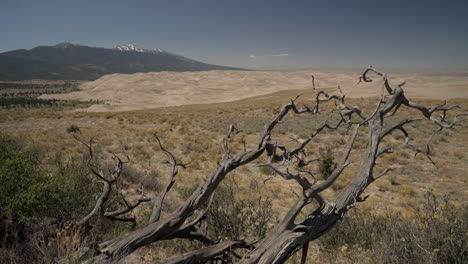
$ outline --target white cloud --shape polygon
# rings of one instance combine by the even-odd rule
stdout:
[[[277,57],[287,57],[290,55],[285,53],[283,54],[274,54],[258,56],[253,54],[249,55],[249,58],[253,60],[264,58]]]

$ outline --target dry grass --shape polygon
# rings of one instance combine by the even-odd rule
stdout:
[[[258,135],[266,121],[270,119],[280,106],[298,94],[304,93],[300,100],[305,103],[312,93],[305,90],[281,91],[264,97],[260,96],[233,102],[202,105],[190,105],[133,111],[105,113],[53,111],[46,109],[0,110],[0,130],[25,139],[52,157],[58,152],[66,158],[80,159],[85,151],[66,131],[72,124],[81,128],[80,136],[84,138],[95,137],[104,160],[110,158],[108,151],[127,153],[131,159],[130,168],[126,177],[127,187],[136,187],[142,182],[148,191],[156,190],[167,181],[167,166],[154,138],[155,133],[162,139],[164,146],[184,161],[193,160],[192,164],[177,176],[176,189],[188,188],[200,182],[215,167],[220,156],[219,142],[230,124],[235,124],[244,132],[235,137],[230,145],[234,152],[244,149],[244,141],[247,148],[255,146]],[[468,159],[464,152],[468,138],[468,127],[466,123],[459,125],[457,130],[445,131],[436,137],[434,143],[434,159],[438,167],[433,166],[423,155],[414,156],[414,152],[405,146],[403,137],[397,132],[383,143],[396,149],[394,153],[385,155],[379,160],[377,170],[382,170],[389,166],[397,166],[396,170],[370,186],[366,192],[370,197],[364,205],[383,211],[391,208],[404,214],[410,212],[414,206],[419,204],[427,190],[433,189],[436,194],[450,194],[454,202],[466,203]],[[247,189],[251,184],[259,185],[258,192],[273,199],[273,209],[279,217],[296,199],[294,192],[300,193],[300,189],[294,182],[286,182],[277,176],[271,177],[268,171],[246,165],[228,176]],[[327,119],[326,114],[311,116],[291,116],[278,126],[273,137],[289,146],[297,143],[292,139],[304,138]],[[318,158],[321,149],[330,148],[335,156],[339,156],[343,145],[347,138],[345,130],[319,135],[307,150]],[[359,165],[359,155],[366,146],[363,132],[358,138],[351,159],[352,163],[331,189],[323,193],[327,197],[332,197],[350,181]],[[422,122],[409,129],[412,142],[422,147],[434,128],[428,122]],[[349,105],[359,105],[367,111],[372,111],[376,100],[372,98],[348,99]],[[181,203],[180,193],[172,192],[168,198],[167,212],[177,207]],[[460,103],[466,107],[457,111],[467,111],[468,99],[450,99],[449,104]],[[388,122],[392,122],[417,112],[403,109],[402,113]],[[154,248],[140,253],[145,260],[151,261],[152,252]],[[420,99],[421,103],[432,105],[441,101]],[[159,250],[158,260],[168,255]],[[330,109],[335,106],[331,104],[324,107]],[[319,167],[315,164],[310,167],[315,170]],[[169,244],[162,247],[171,248]]]
[[[117,152],[124,151],[129,154],[132,160],[131,166],[142,172],[158,172],[159,180],[164,181],[164,157],[158,150],[153,134],[158,134],[163,140],[165,146],[175,152],[178,157],[193,161],[193,165],[181,173],[177,183],[183,186],[201,179],[214,167],[219,156],[219,142],[229,124],[236,124],[244,133],[235,137],[231,144],[232,150],[243,150],[245,140],[247,148],[256,143],[256,136],[262,129],[264,124],[286,100],[300,93],[305,93],[302,97],[303,102],[312,94],[307,91],[283,91],[263,97],[256,97],[230,103],[203,105],[193,105],[124,112],[103,113],[65,112],[32,109],[13,111],[3,110],[0,116],[0,130],[28,139],[39,148],[43,148],[52,155],[57,152],[69,157],[78,157],[85,151],[65,130],[72,125],[76,125],[80,128],[83,138],[95,137],[101,149]],[[464,200],[466,185],[466,157],[463,152],[463,143],[467,141],[467,124],[459,126],[458,130],[444,132],[434,138],[434,160],[439,164],[439,168],[434,167],[423,155],[414,156],[414,152],[404,146],[402,134],[396,133],[383,144],[395,148],[395,153],[384,155],[379,161],[380,170],[389,166],[400,167],[392,174],[378,181],[376,185],[368,190],[371,195],[371,203],[394,201],[406,196],[410,193],[417,198],[419,192],[405,190],[405,184],[414,184],[413,188],[417,190],[432,189],[439,193],[449,192],[454,193],[460,201]],[[327,114],[312,116],[291,116],[276,128],[275,138],[289,145],[295,144],[294,139],[304,138],[315,128],[327,119]],[[335,156],[339,156],[341,147],[346,141],[346,130],[318,136],[308,151],[320,156],[319,149],[331,148]],[[365,149],[365,138],[360,134],[355,147],[354,162],[332,189],[337,191],[348,182],[359,163],[359,149]],[[414,127],[409,127],[412,142],[422,147],[433,128],[429,123],[422,122]],[[286,198],[292,195],[289,187],[284,187],[284,181],[275,178],[264,185],[276,196]],[[244,178],[254,178],[262,181],[269,177],[265,171],[248,167],[241,173]],[[362,105],[364,109],[372,110],[374,99],[350,99],[350,104]],[[468,105],[468,99],[453,99],[448,102]],[[404,110],[399,118],[416,112]],[[436,104],[437,100],[421,100],[426,104]],[[398,182],[389,182],[396,177]],[[149,179],[139,179],[145,183]],[[140,180],[133,177],[132,181]]]

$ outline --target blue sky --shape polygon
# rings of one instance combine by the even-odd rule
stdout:
[[[145,48],[162,48],[195,59],[211,63],[238,67],[286,69],[313,68],[348,69],[374,65],[382,68],[420,71],[429,70],[447,70],[468,71],[468,0],[425,1],[413,0],[372,1],[362,0],[294,1],[194,0],[190,1],[102,0],[59,1],[47,0],[0,0],[0,52],[21,48],[30,48],[41,45],[53,45],[60,42],[68,42],[101,47],[132,43]]]

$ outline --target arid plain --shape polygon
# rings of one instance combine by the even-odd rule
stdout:
[[[230,124],[234,124],[243,132],[232,138],[230,146],[233,153],[254,147],[263,127],[279,110],[281,106],[300,94],[298,105],[312,103],[315,95],[312,89],[312,74],[317,89],[323,89],[332,94],[339,94],[338,85],[346,95],[348,105],[359,105],[364,111],[373,112],[383,85],[379,77],[370,83],[358,83],[360,74],[352,72],[325,72],[321,71],[273,72],[208,71],[179,73],[169,72],[107,75],[95,81],[82,83],[79,91],[63,94],[41,95],[42,98],[97,100],[103,102],[79,109],[36,108],[0,109],[0,130],[24,140],[46,155],[44,167],[53,166],[57,155],[66,160],[82,160],[86,149],[66,131],[73,125],[80,129],[79,136],[84,139],[94,138],[103,163],[112,161],[110,152],[119,153],[125,152],[131,159],[120,190],[131,199],[136,197],[135,190],[142,185],[150,197],[155,197],[167,180],[166,158],[157,145],[154,134],[160,137],[164,145],[183,161],[193,162],[177,176],[175,191],[170,193],[163,213],[169,213],[182,203],[184,195],[205,178],[216,167],[221,154],[220,142]],[[382,214],[396,212],[409,220],[424,202],[426,193],[431,191],[440,197],[448,196],[453,203],[462,206],[466,205],[468,161],[465,151],[468,138],[468,123],[459,123],[457,130],[446,129],[433,138],[431,157],[438,166],[434,166],[423,154],[417,155],[404,141],[404,135],[396,132],[383,143],[396,151],[380,158],[376,169],[379,173],[390,166],[395,170],[371,185],[366,191],[370,199],[358,206]],[[225,182],[236,189],[236,198],[246,200],[271,199],[275,219],[279,219],[293,203],[301,189],[297,184],[273,176],[273,172],[249,165],[230,173]],[[404,81],[406,97],[425,105],[435,105],[447,101],[447,105],[460,104],[460,108],[454,109],[453,114],[468,112],[468,76],[405,74],[389,74],[390,85],[396,85]],[[336,107],[332,102],[323,106],[322,115],[291,115],[280,123],[274,133],[275,140],[291,146],[305,138],[328,118],[331,110]],[[329,151],[338,158],[349,135],[347,129],[319,135],[307,150],[314,157],[320,158]],[[331,198],[349,182],[358,168],[366,140],[363,135],[359,135],[351,155],[349,168],[323,196]],[[182,249],[169,243],[144,250],[133,256],[134,261],[143,263],[166,258]],[[424,151],[428,139],[436,128],[431,122],[422,122],[409,126],[410,142]],[[400,113],[388,121],[393,122],[409,116],[422,117],[419,112],[402,107]],[[139,224],[144,224],[149,208],[145,206],[135,213]],[[315,248],[314,259],[332,259],[330,255]],[[369,254],[363,263],[373,263],[372,254],[355,251],[357,255]],[[318,171],[318,165],[311,165],[311,170]],[[337,249],[341,258],[347,254]]]
[[[352,105],[358,105],[369,112],[373,111],[383,83],[377,76],[371,83],[359,82],[359,72],[347,72],[302,71],[298,72],[262,71],[208,71],[204,72],[168,72],[106,75],[98,80],[81,84],[80,91],[61,94],[42,95],[43,98],[90,100],[99,100],[105,103],[94,104],[87,108],[60,111],[48,109],[3,110],[0,120],[0,128],[4,131],[30,139],[52,153],[65,151],[67,156],[82,154],[85,150],[65,130],[73,124],[78,125],[84,137],[94,137],[104,150],[118,151],[124,146],[132,157],[132,164],[141,171],[161,170],[155,161],[153,133],[157,133],[168,144],[176,149],[179,155],[188,157],[195,162],[189,169],[191,176],[200,179],[214,167],[219,154],[219,142],[228,126],[235,123],[244,132],[242,138],[247,144],[255,144],[257,134],[262,130],[264,125],[283,104],[300,94],[299,103],[310,104],[315,96],[312,87],[312,74],[317,89],[322,89],[332,94],[340,94],[339,86]],[[405,145],[402,136],[395,132],[395,140],[388,143],[402,150],[385,157],[385,165],[397,164],[398,170],[389,177],[380,181],[371,190],[377,190],[386,185],[382,192],[375,192],[376,197],[389,197],[385,189],[422,195],[425,190],[433,189],[440,194],[444,193],[443,189],[435,188],[436,184],[446,185],[458,200],[462,200],[468,188],[466,178],[468,157],[464,154],[464,143],[468,137],[466,123],[461,123],[458,130],[444,130],[442,134],[436,136],[433,157],[442,167],[436,168],[422,155],[414,156],[414,152]],[[461,104],[461,109],[455,109],[455,113],[467,112],[468,98],[468,76],[405,74],[389,74],[390,85],[396,85],[406,80],[405,91],[408,97],[428,105],[440,104],[447,98],[447,104]],[[280,125],[278,139],[294,144],[294,140],[299,140],[329,117],[325,114],[308,117],[294,117]],[[411,141],[422,149],[435,127],[428,122],[412,128]],[[334,132],[319,139],[318,146],[312,150],[320,157],[319,149],[332,149],[340,146],[342,134]],[[402,201],[393,197],[387,204],[399,205]],[[399,117],[418,113],[405,109]],[[289,189],[275,191],[288,197]],[[453,180],[441,180],[440,172]],[[240,149],[240,139],[235,138],[236,146]],[[254,174],[259,172],[258,168],[250,168]],[[420,160],[410,165],[412,159]],[[335,107],[330,103],[329,109]]]
[[[303,90],[312,88],[312,74],[315,78],[315,84],[318,89],[331,89],[340,86],[347,97],[354,98],[378,96],[380,92],[376,83],[358,83],[359,72],[298,71],[294,72],[270,71],[203,71],[201,72],[162,72],[127,74],[113,74],[104,76],[94,81],[82,84],[79,91],[65,94],[44,95],[40,98],[46,98],[86,100],[103,100],[106,104],[93,105],[87,111],[105,112],[110,111],[121,111],[193,104],[202,104],[228,102],[255,96],[264,95],[286,90]],[[396,85],[406,81],[405,90],[407,96],[415,98],[446,99],[468,97],[468,75],[461,76],[417,74],[389,74],[390,84]]]

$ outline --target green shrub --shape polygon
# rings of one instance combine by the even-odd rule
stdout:
[[[330,150],[325,151],[327,152],[322,152],[321,154],[322,158],[320,162],[319,168],[321,175],[325,178],[327,178],[332,172],[335,169],[336,165],[333,154]]]
[[[80,132],[80,130],[78,126],[73,124],[67,128],[67,132],[70,133]]]
[[[259,168],[260,172],[265,175],[270,176],[274,173],[273,169],[270,169],[272,168],[265,166],[263,166]]]
[[[22,222],[27,221],[36,216],[38,211],[44,210],[42,203],[46,197],[44,194],[46,190],[45,185],[46,175],[38,169],[39,163],[38,153],[26,150],[24,146],[18,142],[4,135],[0,135],[0,219],[9,218],[15,218]]]
[[[33,151],[17,140],[0,134],[0,219],[13,219],[17,222],[25,224],[38,223],[47,219],[58,221],[71,220],[88,208],[93,192],[92,182],[84,165],[75,162],[65,163],[58,155],[55,161],[56,168],[46,171],[41,164],[41,155],[37,151]]]
[[[90,177],[89,170],[82,161],[73,161],[67,162],[63,161],[61,156],[57,155],[55,162],[55,168],[49,175],[48,179],[49,185],[49,206],[52,210],[52,217],[58,218],[62,221],[66,221],[75,220],[89,213],[94,202],[93,196],[97,193],[99,193],[100,187],[96,185],[94,179]]]
[[[60,155],[56,155],[53,166],[48,167],[43,157],[39,151],[30,148],[17,139],[0,134],[0,263],[55,263],[58,257],[63,257],[67,255],[68,250],[81,241],[67,241],[65,245],[59,243],[60,238],[64,240],[68,238],[58,235],[69,221],[79,219],[89,212],[93,204],[93,195],[97,192],[96,187],[89,177],[87,167],[81,162],[65,162]]]

